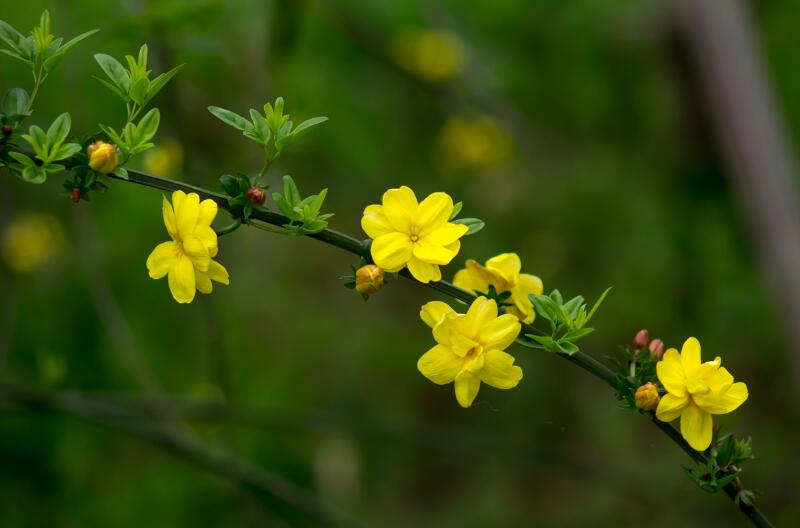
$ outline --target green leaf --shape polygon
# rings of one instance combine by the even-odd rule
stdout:
[[[271,132],[264,117],[259,114],[257,110],[253,109],[250,109],[250,115],[253,127],[252,128],[255,132],[255,134],[249,137],[265,145],[266,145],[270,138]]]
[[[12,88],[6,92],[2,102],[2,112],[8,116],[22,116],[27,115],[27,110],[29,103],[29,96],[26,90],[22,88]]]
[[[291,205],[282,194],[278,193],[273,193],[272,197],[276,205],[279,209],[285,216],[291,220],[299,220],[296,213]]]
[[[68,143],[60,146],[58,150],[52,155],[51,161],[57,161],[69,158],[80,152],[82,148],[80,144],[74,143]]]
[[[160,122],[160,113],[157,108],[153,108],[143,116],[136,127],[135,133],[136,145],[140,145],[148,141],[154,137],[158,130]]]
[[[482,220],[475,218],[461,218],[452,221],[452,223],[459,224],[467,225],[468,229],[464,236],[468,236],[474,234],[478,232],[484,228],[485,224]]]
[[[463,201],[460,201],[455,204],[452,212],[448,220],[452,222],[454,218],[456,218],[462,209],[463,205]]]
[[[593,332],[595,328],[579,328],[570,330],[562,336],[561,340],[564,341],[575,342],[579,340]]]
[[[75,37],[59,47],[56,52],[44,61],[43,66],[44,70],[48,72],[52,71],[69,51],[75,46],[83,40],[96,33],[100,30],[94,29],[81,34]]]
[[[609,286],[597,300],[588,314],[584,323],[588,323],[596,311],[603,302],[608,294],[612,288]]]
[[[141,77],[132,84],[132,85],[129,93],[130,97],[134,102],[140,106],[144,106],[146,95],[149,88],[150,82],[147,78]]]
[[[231,197],[235,197],[241,194],[239,188],[239,184],[237,178],[231,175],[226,174],[219,178],[220,183],[224,191]]]
[[[111,174],[112,174],[117,177],[124,180],[129,180],[129,177],[128,172],[125,168],[121,167],[117,167]]]
[[[14,51],[4,49],[0,49],[0,53],[4,54],[21,61],[28,65],[31,69],[35,67],[35,63],[31,60],[26,58],[22,55]]]
[[[128,73],[120,62],[114,58],[106,54],[99,53],[94,55],[95,59],[105,73],[127,98],[131,88],[131,80]]]
[[[564,353],[568,355],[573,355],[579,351],[579,347],[572,342],[561,339],[557,344],[560,352]]]
[[[584,303],[584,298],[580,295],[575,297],[563,305],[564,309],[572,320],[573,320],[577,317],[579,309]]]
[[[8,152],[8,155],[26,167],[30,166],[32,167],[36,167],[35,161],[26,155],[15,151],[10,151],[12,152]]]
[[[71,126],[71,116],[66,112],[58,116],[50,126],[47,132],[47,140],[51,148],[57,148],[62,143],[69,133]]]
[[[47,178],[47,174],[41,167],[33,166],[26,166],[23,170],[21,174],[23,180],[29,183],[40,184],[45,182]]]
[[[92,77],[99,81],[107,87],[113,92],[125,101],[129,100],[127,96],[120,88],[113,84],[103,79],[96,76]]]
[[[293,207],[301,203],[301,196],[297,187],[293,179],[290,175],[284,175],[282,179],[283,185],[284,196],[286,199]]]
[[[735,452],[735,440],[732,435],[728,435],[718,443],[716,459],[717,463],[720,468],[724,468],[728,466],[732,463]]]
[[[180,70],[184,66],[181,64],[166,72],[159,75],[150,82],[149,88],[145,97],[145,104],[147,104]]]
[[[311,118],[302,122],[296,127],[292,130],[291,135],[293,136],[297,136],[308,129],[312,127],[322,123],[328,120],[328,118],[324,116],[317,117]]]
[[[66,170],[66,168],[64,165],[51,163],[47,163],[42,166],[41,169],[48,173],[57,173]]]
[[[113,128],[100,124],[99,127],[108,137],[112,142],[121,147],[125,143],[120,136]]]
[[[558,320],[557,307],[549,296],[532,294],[528,296],[537,314],[538,315],[549,321],[554,322]]]
[[[214,106],[209,106],[208,109],[210,113],[225,123],[232,127],[242,131],[246,131],[252,129],[251,123],[243,117],[233,112],[226,109]]]
[[[19,51],[21,50],[20,43],[24,38],[14,27],[4,21],[0,20],[0,40],[1,40],[14,50]]]

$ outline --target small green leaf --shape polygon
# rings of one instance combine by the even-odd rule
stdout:
[[[302,122],[293,129],[291,133],[292,136],[297,136],[308,129],[312,127],[322,123],[328,120],[328,118],[324,116],[313,117]]]
[[[148,79],[144,77],[140,77],[132,84],[129,95],[134,102],[140,106],[144,105],[147,92],[149,88],[150,83]]]
[[[160,122],[160,113],[157,108],[153,108],[143,116],[136,128],[135,135],[137,146],[147,142],[154,137],[157,132]]]
[[[125,168],[121,167],[117,167],[111,174],[115,176],[124,180],[129,180],[129,177],[128,172]]]
[[[453,210],[448,220],[452,222],[454,218],[456,218],[462,209],[463,205],[463,201],[459,201],[454,205]]]
[[[33,166],[26,166],[23,170],[21,174],[23,180],[29,183],[40,184],[45,182],[47,178],[47,174],[41,167]]]
[[[208,109],[210,113],[225,123],[232,127],[242,131],[246,131],[252,129],[251,123],[243,117],[233,112],[226,109],[214,106],[209,106]]]
[[[35,161],[26,155],[14,151],[10,151],[12,152],[8,152],[8,155],[26,167],[35,167],[36,165]]]
[[[477,233],[485,227],[485,222],[479,219],[475,218],[462,218],[451,221],[453,222],[451,223],[467,225],[468,229],[464,236],[468,236]]]
[[[284,196],[289,204],[291,204],[293,207],[297,205],[301,202],[301,196],[297,187],[293,179],[290,175],[284,175],[282,179],[283,185]]]
[[[60,146],[58,150],[52,155],[52,161],[57,161],[69,158],[80,152],[82,148],[80,144],[74,143],[68,143]]]
[[[97,76],[92,76],[97,80],[107,87],[113,92],[125,101],[129,100],[127,96],[120,88],[113,84]]]
[[[47,140],[51,148],[55,147],[56,149],[62,143],[70,131],[71,125],[71,118],[69,114],[65,112],[58,116],[50,126],[47,132]]]
[[[601,305],[612,288],[609,286],[597,300],[588,314],[584,323],[588,323],[596,311]]]
[[[220,177],[219,181],[224,191],[231,197],[235,197],[241,194],[239,188],[239,184],[237,178],[231,175],[226,174]]]
[[[181,64],[166,72],[159,75],[151,81],[145,99],[145,104],[147,104],[182,68],[184,64]]]
[[[570,330],[562,336],[561,340],[564,341],[575,342],[585,337],[594,331],[594,328],[581,328]]]
[[[121,63],[111,56],[106,54],[98,53],[93,56],[101,68],[111,80],[127,98],[131,88],[131,80],[129,75]]]
[[[22,116],[27,115],[27,110],[29,103],[29,97],[27,91],[21,88],[12,88],[6,92],[2,102],[2,112],[8,116]]]
[[[291,205],[282,194],[278,193],[273,193],[272,197],[276,205],[279,209],[285,216],[291,220],[298,220],[296,213]]]

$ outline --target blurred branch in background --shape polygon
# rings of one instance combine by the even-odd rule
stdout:
[[[728,168],[761,260],[765,276],[773,287],[790,345],[789,350],[796,393],[800,398],[800,312],[800,207],[796,182],[797,167],[761,56],[748,3],[743,0],[669,0],[670,22],[682,49],[689,57],[693,81],[699,84],[698,92],[702,94],[713,137]]]

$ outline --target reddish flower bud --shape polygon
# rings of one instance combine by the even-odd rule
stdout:
[[[660,400],[657,387],[653,382],[648,382],[636,389],[635,398],[635,404],[637,408],[646,411],[651,411],[656,409]]]
[[[80,188],[73,188],[70,193],[70,198],[73,203],[77,203],[81,200],[82,193]]]
[[[265,202],[266,198],[266,194],[262,188],[253,186],[249,188],[247,192],[247,197],[251,204],[256,205],[261,205]]]
[[[648,330],[642,329],[636,333],[632,343],[634,349],[638,351],[638,350],[648,346],[649,342],[650,342]]]
[[[2,132],[4,136],[9,137],[13,132],[13,128],[11,125],[7,124],[2,127]]]
[[[665,349],[665,345],[661,339],[656,338],[651,341],[648,346],[651,354],[655,359],[661,360],[663,356]]]
[[[357,269],[355,276],[356,280],[355,287],[356,291],[363,294],[374,294],[384,285],[384,272],[377,266],[373,264],[369,264]]]

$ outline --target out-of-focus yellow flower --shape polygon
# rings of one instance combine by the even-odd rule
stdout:
[[[150,277],[154,279],[160,279],[167,275],[170,290],[177,303],[191,303],[197,290],[203,293],[211,293],[213,288],[212,280],[224,284],[229,284],[228,272],[222,265],[212,259],[218,253],[218,244],[217,235],[211,225],[218,211],[217,205],[213,200],[207,199],[201,202],[197,193],[186,194],[182,191],[174,191],[171,204],[164,196],[163,201],[163,215],[166,228],[173,241],[161,243],[153,250],[146,262]]]
[[[65,243],[63,231],[55,218],[46,215],[36,214],[26,214],[12,221],[6,228],[3,234],[2,254],[7,266],[16,273],[26,273],[35,272],[58,256],[62,251]]]
[[[452,198],[444,192],[434,192],[419,203],[414,193],[408,186],[387,190],[382,197],[382,205],[373,204],[365,208],[361,222],[363,230],[372,238],[371,253],[374,263],[385,271],[396,272],[407,266],[411,274],[419,281],[425,283],[442,280],[439,265],[446,265],[455,257],[460,249],[460,239],[468,230],[466,225],[448,222],[454,207]]]
[[[680,355],[675,348],[670,348],[656,365],[658,378],[668,393],[662,397],[656,411],[656,418],[667,423],[681,417],[680,432],[691,447],[698,451],[703,451],[711,444],[713,428],[712,415],[729,413],[739,407],[748,398],[748,390],[746,384],[742,382],[734,383],[734,378],[725,368],[721,367],[721,358],[717,357],[712,361],[701,363],[701,348],[697,338],[691,337],[684,342]]]
[[[439,132],[437,140],[437,152],[440,162],[446,169],[465,170],[477,170],[495,166],[507,159],[512,151],[513,143],[510,137],[496,120],[488,116],[474,117],[457,116],[449,118]]]
[[[181,171],[183,160],[183,150],[179,142],[172,139],[166,141],[161,145],[155,147],[147,151],[144,155],[144,166],[146,171],[157,175],[168,176],[176,174]]]
[[[458,36],[450,31],[440,30],[421,30],[417,31],[406,31],[399,33],[391,42],[391,52],[397,64],[409,72],[428,81],[441,81],[453,78],[463,71],[466,60],[465,50],[462,42]]]
[[[635,393],[635,404],[637,408],[646,411],[651,411],[657,408],[660,398],[657,386],[653,383],[648,381],[637,389]]]
[[[528,295],[535,294],[539,295],[543,293],[543,284],[540,278],[534,275],[521,273],[521,262],[519,256],[514,253],[505,253],[489,259],[484,267],[472,259],[467,260],[465,268],[457,272],[454,278],[454,285],[476,294],[488,294],[489,286],[493,286],[498,294],[510,292],[509,300],[511,305],[505,308],[507,312],[515,315],[524,322],[529,324],[533,322],[536,315]]]
[[[118,164],[118,154],[117,147],[113,144],[102,141],[96,141],[87,148],[87,153],[89,157],[89,165],[93,170],[103,174],[112,173]]]
[[[500,389],[510,389],[516,387],[523,375],[521,368],[514,364],[515,358],[504,351],[518,336],[521,326],[517,318],[509,314],[499,315],[495,301],[480,296],[471,305],[466,314],[458,314],[447,304],[437,301],[430,302],[423,306],[420,313],[422,320],[431,327],[437,344],[420,358],[417,365],[420,372],[427,378],[437,384],[442,385],[454,382],[455,392],[458,403],[465,408],[471,405],[478,393],[481,382]]]

